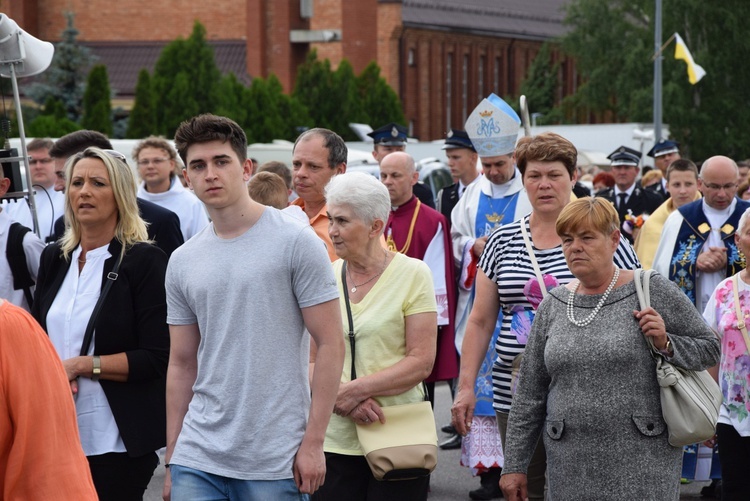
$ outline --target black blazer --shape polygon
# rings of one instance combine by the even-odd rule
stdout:
[[[596,196],[602,197],[611,201],[618,212],[621,225],[625,220],[629,208],[636,217],[642,214],[651,214],[662,204],[664,200],[661,195],[654,191],[636,186],[622,211],[618,206],[619,201],[616,199],[614,187],[600,191]],[[633,244],[633,240],[632,236],[625,233],[622,234]]]
[[[96,321],[94,338],[95,354],[104,355],[126,352],[129,368],[128,381],[124,383],[101,379],[101,383],[128,453],[133,458],[158,450],[166,444],[166,372],[169,354],[169,334],[166,322],[166,308],[165,280],[167,257],[161,249],[149,244],[139,243],[128,249],[121,263],[117,280],[113,283]],[[46,316],[60,288],[71,263],[62,258],[59,241],[46,247],[42,253],[32,314],[46,331]],[[123,246],[114,238],[107,249],[112,255],[104,264],[102,287]]]
[[[448,222],[450,229],[451,223],[451,214],[453,209],[459,201],[459,197],[458,193],[459,187],[459,183],[454,183],[454,184],[444,188],[438,193],[438,202],[439,212],[445,216]]]
[[[179,218],[175,213],[156,204],[137,197],[137,199],[140,215],[147,224],[148,237],[169,256],[178,247],[184,243],[184,238],[180,228],[180,223]],[[63,236],[65,229],[64,215],[56,220],[54,227],[54,240],[58,240]]]

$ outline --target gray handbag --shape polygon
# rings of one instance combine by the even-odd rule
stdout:
[[[651,353],[656,362],[656,375],[660,390],[662,414],[667,426],[669,435],[668,440],[671,446],[678,447],[708,440],[714,436],[723,397],[717,384],[707,371],[692,371],[681,368],[669,363],[654,345],[652,339],[644,335],[651,349]],[[635,270],[634,281],[641,309],[650,307],[649,283],[652,270]]]

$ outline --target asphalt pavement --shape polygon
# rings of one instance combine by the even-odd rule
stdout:
[[[457,501],[470,500],[468,492],[479,487],[479,478],[472,477],[469,469],[460,465],[460,449],[444,451],[439,450],[437,467],[431,478],[431,489],[429,497],[429,501]],[[447,437],[439,430],[441,426],[449,423],[451,399],[449,388],[445,383],[438,383],[436,387],[436,393],[435,414],[439,441]],[[157,468],[144,498],[145,501],[160,501],[164,478],[164,467],[161,463]],[[681,501],[694,500],[707,500],[700,496],[700,489],[708,482],[694,482],[681,487]]]

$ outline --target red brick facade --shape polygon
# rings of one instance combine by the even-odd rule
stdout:
[[[440,139],[452,127],[460,128],[477,103],[491,92],[502,96],[517,95],[526,72],[543,39],[525,40],[497,33],[472,34],[470,30],[447,26],[439,29],[404,24],[404,4],[397,0],[311,0],[312,18],[302,18],[301,5],[308,0],[219,0],[209,3],[187,0],[6,0],[0,2],[8,14],[30,33],[44,40],[56,41],[65,26],[64,11],[74,11],[81,41],[112,42],[139,41],[167,41],[190,35],[195,19],[205,24],[208,40],[247,40],[247,71],[249,75],[265,77],[272,73],[279,77],[285,91],[290,92],[293,88],[297,68],[304,60],[309,50],[315,48],[320,59],[329,59],[334,70],[345,57],[359,74],[373,59],[381,66],[381,74],[401,97],[411,134],[423,140]],[[338,30],[342,38],[331,42],[292,43],[289,38],[292,30]],[[576,79],[574,64],[564,59],[560,76],[563,83],[559,99],[573,91]]]
[[[247,0],[221,0],[208,3],[182,0],[31,0],[6,0],[10,17],[20,13],[14,20],[34,35],[44,40],[57,41],[66,26],[65,12],[75,12],[75,24],[81,41],[169,41],[190,35],[195,20],[199,20],[206,28],[208,40],[234,40],[246,38],[247,18]]]

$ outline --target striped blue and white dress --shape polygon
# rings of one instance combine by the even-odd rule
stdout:
[[[511,376],[512,364],[516,356],[524,351],[536,309],[543,297],[521,231],[521,223],[525,224],[530,237],[529,216],[517,221],[499,228],[491,234],[478,265],[488,277],[497,284],[499,299],[502,311],[502,327],[495,345],[497,356],[492,372],[493,388],[493,406],[498,412],[509,413],[512,399]],[[548,249],[539,249],[534,247],[532,238],[532,247],[546,286],[547,290],[571,282],[574,278],[566,263],[561,245]],[[640,269],[640,263],[631,245],[622,236],[614,257],[615,264],[622,269]]]

